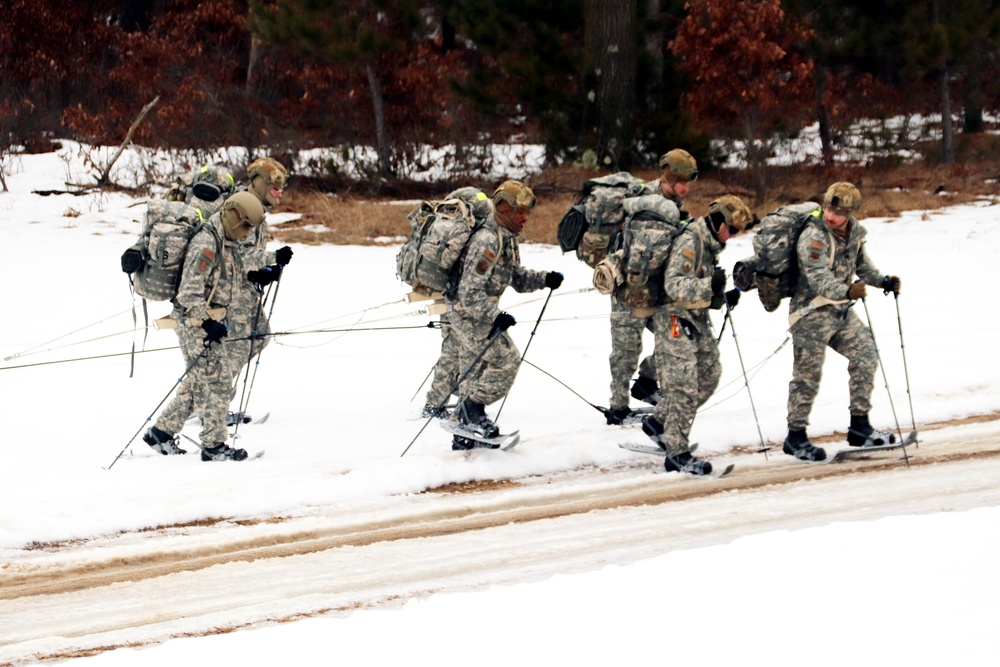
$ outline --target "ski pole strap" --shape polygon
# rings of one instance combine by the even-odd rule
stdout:
[[[789,329],[801,319],[817,309],[827,305],[839,305],[850,302],[846,299],[840,300],[835,300],[819,295],[811,300],[806,306],[798,310],[789,313]]]

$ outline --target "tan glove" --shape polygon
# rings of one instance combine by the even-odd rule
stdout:
[[[865,283],[861,281],[857,281],[850,286],[848,292],[848,298],[852,300],[858,300],[866,297],[866,287]]]

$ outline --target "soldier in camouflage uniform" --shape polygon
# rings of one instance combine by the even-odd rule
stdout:
[[[164,454],[184,454],[184,450],[177,447],[176,438],[190,414],[198,414],[202,423],[202,460],[245,460],[246,450],[228,447],[225,419],[239,358],[247,359],[249,341],[222,344],[231,332],[236,339],[250,334],[252,315],[238,297],[246,267],[239,245],[264,219],[264,211],[259,201],[249,193],[239,192],[227,199],[220,212],[212,216],[190,241],[172,314],[175,321],[182,354],[188,369],[175,396],[142,439],[154,449]]]
[[[523,268],[520,262],[518,237],[535,203],[533,192],[522,182],[510,180],[501,184],[493,194],[493,213],[470,237],[462,258],[456,297],[449,300],[449,319],[460,350],[460,368],[469,369],[459,386],[460,406],[451,417],[483,437],[495,437],[499,432],[495,424],[485,415],[485,406],[503,398],[513,384],[520,362],[518,350],[506,330],[516,323],[514,317],[498,308],[499,298],[508,286],[522,293],[547,288],[557,289],[564,278],[559,272],[542,272]],[[462,450],[486,446],[478,441],[456,435],[453,440],[453,449]],[[491,340],[490,348],[473,368],[473,362]]]
[[[442,341],[439,357],[434,367],[432,384],[426,395],[422,416],[442,418],[449,416],[449,411],[445,406],[450,397],[460,373],[460,346],[456,336],[452,335],[451,324],[448,312],[440,314]],[[480,225],[493,214],[492,204],[489,197],[476,187],[462,187],[448,194],[444,200],[460,199],[468,203],[473,214]]]
[[[606,416],[607,424],[620,424],[630,415],[629,402],[629,386],[641,353],[643,330],[655,331],[651,311],[644,309],[638,311],[625,302],[620,289],[612,293],[610,321],[612,346],[609,362],[612,379],[610,409]],[[646,184],[646,191],[659,194],[675,205],[681,220],[687,219],[687,212],[681,213],[681,202],[698,176],[696,160],[684,149],[673,149],[660,157],[661,177]],[[654,405],[661,398],[653,356],[649,355],[639,363],[639,375],[631,389],[631,396]]]
[[[871,332],[851,309],[854,301],[866,297],[866,284],[899,294],[900,282],[898,277],[881,274],[867,255],[865,244],[866,231],[854,216],[861,203],[860,191],[851,183],[839,182],[830,186],[824,196],[822,218],[815,218],[806,225],[799,238],[797,248],[800,278],[789,305],[794,352],[793,375],[789,388],[787,423],[789,431],[782,451],[803,460],[825,460],[826,452],[810,443],[806,434],[808,418],[818,391],[827,346],[848,359],[850,406],[849,444],[856,447],[894,442],[892,432],[875,430],[869,423],[870,400],[878,358]]]
[[[714,393],[721,375],[718,347],[708,312],[710,308],[719,310],[725,302],[734,308],[740,295],[736,288],[725,293],[726,273],[716,266],[718,257],[729,239],[751,226],[753,217],[748,207],[736,196],[726,195],[711,203],[707,217],[690,222],[673,243],[662,282],[667,302],[655,314],[655,355],[662,395],[652,415],[643,419],[642,429],[667,455],[665,466],[667,470],[703,474],[711,473],[711,463],[697,460],[690,452],[688,437],[697,411]]]

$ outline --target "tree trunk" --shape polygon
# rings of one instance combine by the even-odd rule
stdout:
[[[379,166],[379,173],[384,176],[391,176],[391,147],[388,130],[382,86],[377,74],[375,58],[369,55],[365,62],[365,69],[372,99],[376,132],[377,150]]]
[[[827,69],[822,66],[817,66],[815,70],[816,74],[815,97],[815,106],[818,122],[821,145],[822,163],[827,166],[833,166],[833,156],[832,137],[828,110],[824,102],[827,79]]]
[[[946,65],[941,68],[939,83],[939,92],[941,108],[942,122],[942,159],[945,164],[952,164],[955,160],[955,155],[953,133],[953,124],[952,120],[949,87],[949,78],[950,68]]]
[[[984,132],[982,77],[982,60],[978,51],[971,56],[967,67],[966,82],[963,104],[964,111],[963,122],[963,131],[968,134]]]
[[[598,152],[606,166],[616,169],[629,163],[633,140],[636,99],[637,55],[636,43],[637,27],[637,0],[585,0],[584,6],[588,60],[588,77],[594,81],[593,97],[594,125]]]

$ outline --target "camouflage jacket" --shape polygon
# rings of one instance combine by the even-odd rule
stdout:
[[[849,287],[856,275],[868,285],[877,286],[883,277],[865,251],[865,237],[867,232],[852,215],[848,223],[849,234],[847,240],[832,232],[822,217],[806,225],[798,239],[797,252],[800,274],[798,284],[790,302],[790,311],[796,311],[806,306],[818,295],[831,300],[846,300]],[[848,308],[846,303],[839,308]]]
[[[664,275],[664,291],[669,301],[660,309],[669,315],[675,314],[691,321],[704,333],[708,325],[708,307],[713,296],[711,282],[718,258],[724,246],[715,236],[702,217],[688,224],[674,242]]]
[[[458,281],[456,309],[464,311],[470,316],[483,322],[492,322],[501,311],[496,303],[508,285],[519,292],[529,292],[544,288],[546,273],[521,267],[517,234],[498,225],[491,215],[471,236],[466,246]]]

